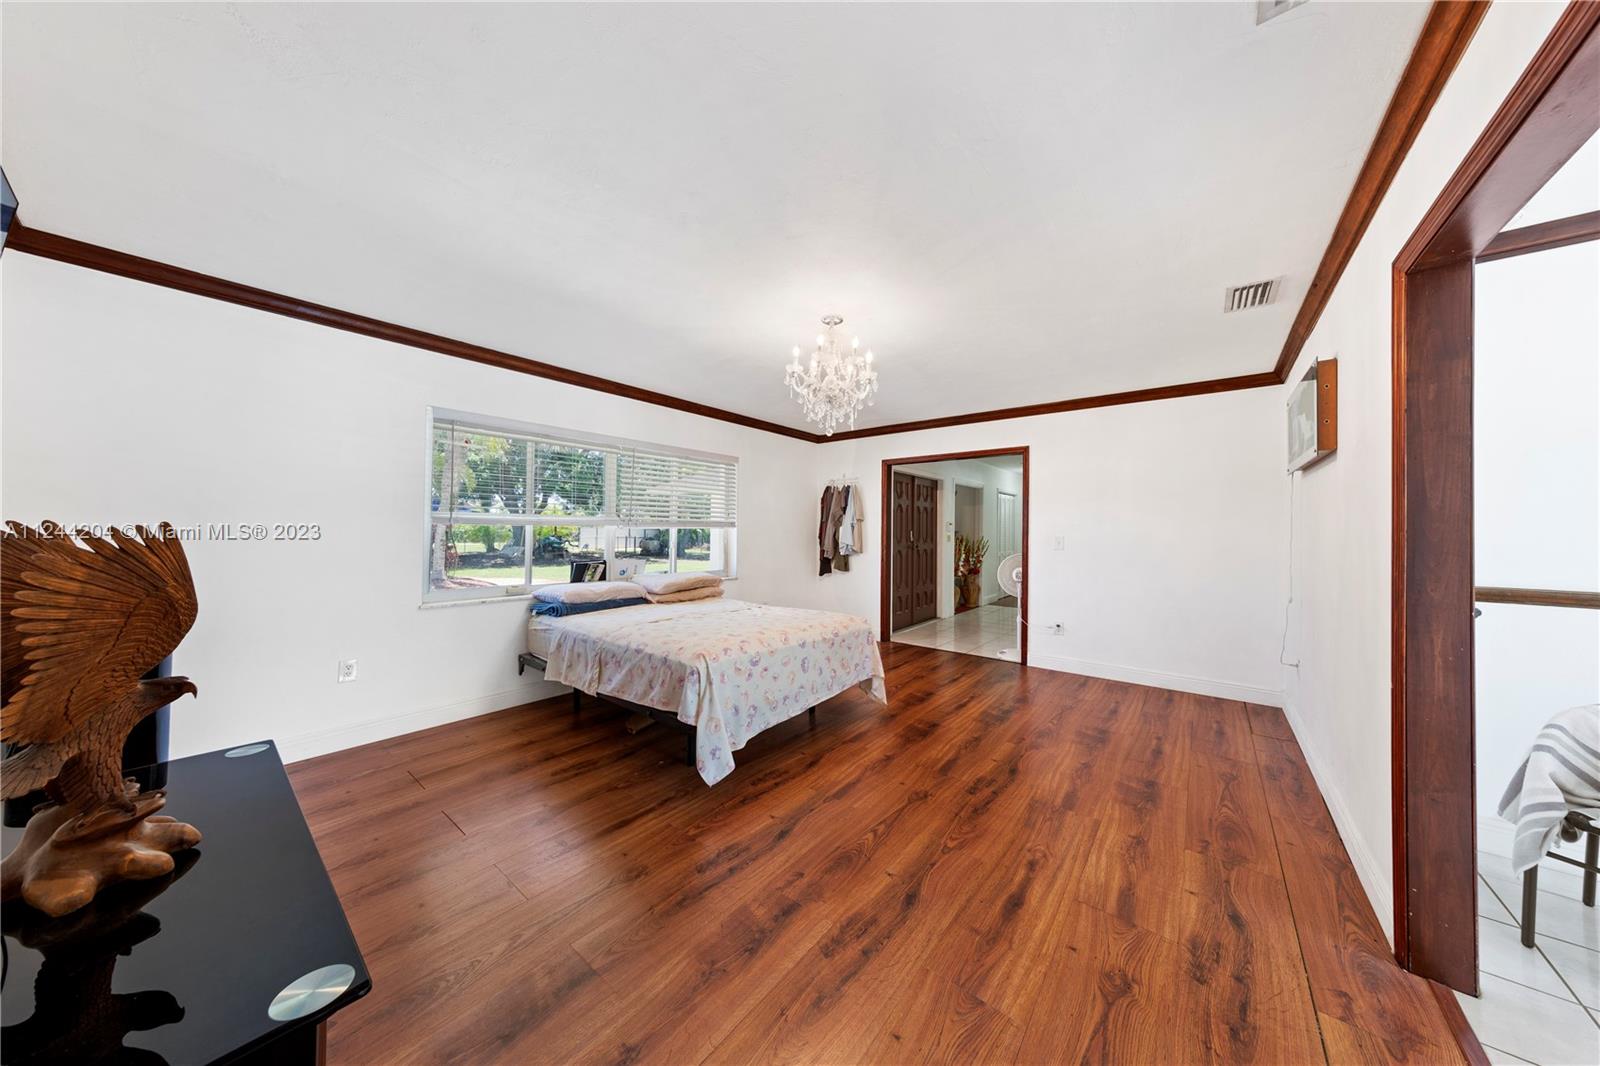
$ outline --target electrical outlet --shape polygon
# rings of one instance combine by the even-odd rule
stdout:
[[[339,661],[337,679],[338,683],[353,682],[357,680],[358,672],[358,664],[356,659],[349,659]]]

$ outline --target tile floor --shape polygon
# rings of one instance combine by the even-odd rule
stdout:
[[[1015,649],[1017,645],[1017,607],[990,605],[973,609],[948,618],[935,619],[894,632],[892,641],[1000,659],[1002,649]]]
[[[1521,880],[1511,875],[1502,857],[1480,854],[1479,919],[1481,997],[1457,996],[1492,1063],[1532,1063],[1541,1066],[1593,1066],[1600,1063],[1600,908],[1586,908],[1577,898],[1559,892],[1540,891],[1535,949],[1524,948],[1520,942]]]

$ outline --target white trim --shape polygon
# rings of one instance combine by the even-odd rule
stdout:
[[[392,715],[291,737],[273,737],[284,763],[291,763],[515,707],[556,696],[568,690],[565,686],[556,686],[536,676],[520,687],[464,701],[398,715]]]
[[[516,602],[526,605],[532,602],[533,594],[532,589],[522,588],[517,591],[494,596],[464,596],[457,598],[433,598],[418,604],[418,609],[425,610],[470,606],[506,602]],[[447,590],[468,592],[473,590]]]
[[[485,597],[466,597],[455,599],[432,599],[418,604],[418,610],[429,610],[483,605],[492,603],[517,602],[526,605],[533,601],[534,593],[531,589],[523,589],[517,592]],[[719,571],[702,571],[696,572],[721,577],[724,584],[738,581],[737,575],[729,575]],[[631,580],[630,576],[619,576],[613,580]],[[545,582],[541,584],[554,584],[559,582]]]
[[[1308,742],[1311,735],[1293,705],[1289,704],[1284,708],[1292,731],[1333,820],[1335,827],[1368,898],[1369,903],[1392,947],[1394,940],[1393,918],[1394,894],[1392,875],[1392,860],[1379,862],[1369,849],[1339,791],[1331,786],[1338,779],[1325,769],[1325,763],[1314,745]]]
[[[1276,707],[1284,706],[1284,693],[1280,690],[1274,690],[1232,682],[1162,672],[1060,656],[1034,654],[1030,648],[1029,665],[1056,671],[1081,674],[1112,680]]]

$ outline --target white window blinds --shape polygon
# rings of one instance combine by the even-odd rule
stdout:
[[[728,528],[736,525],[737,485],[737,464],[731,461],[695,458],[641,449],[619,456],[618,479],[621,514],[631,524],[642,526]]]
[[[430,505],[434,521],[446,523],[585,526],[624,525],[731,527],[736,523],[737,460],[675,452],[655,446],[608,440],[563,439],[561,435],[473,422],[436,412],[433,417]]]

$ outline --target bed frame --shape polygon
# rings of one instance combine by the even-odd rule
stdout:
[[[697,726],[684,722],[672,713],[602,693],[597,693],[596,698],[629,710],[646,715],[655,722],[686,735],[685,763],[692,768],[696,765],[696,750]],[[523,652],[518,655],[518,669],[519,677],[529,666],[543,673],[549,665],[545,659],[530,652]],[[581,713],[583,693],[574,687],[571,692],[572,711],[575,717]],[[814,727],[816,719],[816,706],[811,706],[807,711],[810,725]]]

